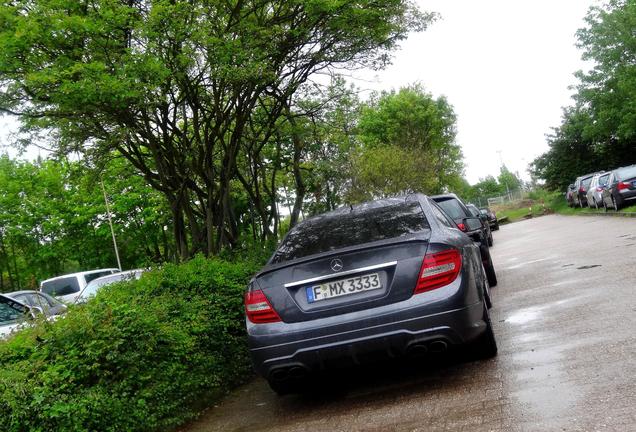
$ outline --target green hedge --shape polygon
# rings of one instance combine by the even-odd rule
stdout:
[[[0,432],[32,431],[146,431],[169,430],[196,416],[204,406],[250,376],[243,320],[242,293],[249,278],[258,268],[258,261],[234,263],[218,259],[211,260],[198,257],[183,265],[169,265],[144,275],[141,280],[111,285],[86,305],[72,308],[65,317],[51,324],[45,323],[19,333],[8,341],[0,343]]]

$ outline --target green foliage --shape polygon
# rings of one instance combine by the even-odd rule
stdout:
[[[104,267],[116,267],[116,262],[100,181],[103,177],[109,201],[123,266],[129,269],[149,263],[170,259],[171,245],[162,227],[170,225],[166,203],[159,193],[150,188],[141,176],[130,174],[130,166],[122,159],[111,160],[102,170],[101,175],[77,162],[46,160],[26,162],[12,160],[5,156],[0,156],[0,292],[20,289],[24,287],[35,288],[39,280],[67,272]]]
[[[584,52],[583,58],[594,63],[590,71],[576,73],[581,83],[577,86],[576,105],[564,110],[562,123],[548,139],[550,150],[536,159],[532,166],[533,177],[544,179],[548,188],[563,190],[579,176],[600,170],[609,170],[617,167],[636,163],[636,104],[636,68],[633,61],[636,51],[634,40],[634,29],[636,25],[636,3],[631,0],[611,0],[603,5],[591,7],[585,20],[587,25],[577,32],[578,45]]]
[[[198,250],[210,255],[238,244],[245,214],[235,214],[238,183],[246,188],[251,200],[260,202],[249,217],[261,219],[263,237],[278,217],[275,211],[277,178],[286,153],[298,154],[304,146],[297,140],[278,140],[282,121],[293,122],[297,94],[313,74],[334,68],[359,67],[382,68],[389,62],[391,53],[410,32],[424,30],[436,15],[421,12],[411,0],[304,0],[247,2],[232,0],[167,0],[137,1],[17,0],[0,4],[0,111],[20,116],[25,130],[55,132],[55,140],[50,144],[63,155],[76,151],[98,161],[114,152],[126,158],[154,189],[164,194],[173,214],[175,248],[183,260]],[[260,161],[270,161],[274,172],[268,179],[257,178]],[[299,197],[305,194],[300,181],[295,186]],[[297,178],[299,158],[292,158]],[[274,141],[273,148],[263,149]]]
[[[418,84],[395,91],[385,92],[376,96],[363,108],[358,125],[359,136],[362,146],[353,160],[353,167],[351,199],[355,201],[413,191],[432,193],[441,192],[461,176],[463,168],[461,149],[455,142],[456,128],[456,117],[452,107],[444,97],[435,99]]]
[[[8,341],[0,343],[0,429],[6,432],[47,431],[154,431],[172,428],[194,417],[213,399],[250,376],[243,320],[242,294],[246,284],[261,262],[247,261],[233,263],[219,259],[208,260],[199,256],[184,265],[170,265],[143,275],[141,280],[108,286],[85,305],[72,308],[64,318],[22,331]]]

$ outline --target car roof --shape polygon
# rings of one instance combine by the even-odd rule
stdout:
[[[448,193],[444,194],[440,194],[431,196],[429,197],[434,200],[439,199],[451,199],[449,198],[459,199],[459,198],[456,194],[452,193]]]
[[[109,270],[114,270],[117,272],[121,271],[120,270],[116,268],[103,268],[101,269],[97,269],[86,271],[71,273],[62,275],[47,279],[43,280],[42,280],[40,284],[51,281],[59,279],[68,277],[81,276]]]
[[[98,278],[92,280],[87,286],[89,285],[99,283],[97,282],[115,278],[116,277],[120,279],[122,279],[130,275],[135,275],[138,273],[142,273],[146,271],[145,269],[132,269],[134,270],[129,270],[102,276]]]
[[[13,298],[6,294],[0,294],[0,298],[3,298],[12,302],[17,303],[24,307],[28,309],[28,306],[23,303],[20,301]]]
[[[17,291],[6,293],[3,295],[11,297],[24,294],[41,294],[41,292],[40,291],[32,290],[21,290]]]

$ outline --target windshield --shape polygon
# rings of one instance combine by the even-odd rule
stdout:
[[[437,201],[439,206],[452,218],[456,220],[459,219],[463,219],[468,216],[458,201],[453,198],[449,198],[451,199],[446,199],[441,201]]]
[[[593,178],[594,177],[590,177],[583,179],[581,182],[581,186],[585,188],[588,188]]]
[[[359,210],[355,210],[347,214],[331,215],[307,220],[290,231],[272,258],[271,263],[278,263],[328,251],[387,239],[400,237],[430,228],[418,202],[410,202]]]
[[[0,326],[2,326],[14,324],[24,317],[26,310],[15,303],[6,300],[0,297]]]
[[[47,294],[55,296],[61,296],[75,293],[80,291],[78,280],[74,275],[69,277],[61,278],[47,281],[43,282],[41,287],[41,291]]]
[[[636,178],[636,166],[630,166],[632,167],[627,167],[619,169],[618,169],[616,173],[619,180],[629,180],[633,178]]]

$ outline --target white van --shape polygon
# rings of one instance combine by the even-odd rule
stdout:
[[[73,303],[89,282],[100,277],[120,272],[120,270],[115,268],[110,268],[106,269],[100,269],[64,275],[42,281],[40,285],[40,291],[53,296],[66,303]]]

